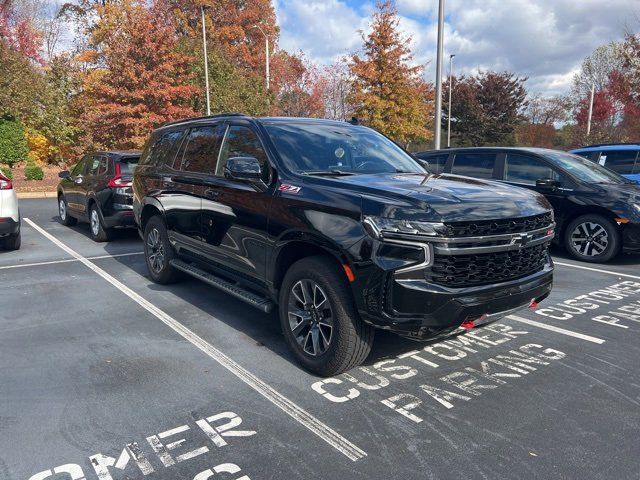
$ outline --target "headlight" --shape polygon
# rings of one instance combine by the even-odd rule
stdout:
[[[440,223],[415,221],[411,220],[400,220],[378,217],[365,217],[364,222],[365,227],[370,234],[376,238],[381,238],[387,235],[409,235],[432,236],[436,236],[440,234],[444,231],[444,224]]]

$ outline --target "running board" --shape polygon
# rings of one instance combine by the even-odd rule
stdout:
[[[225,292],[242,301],[266,313],[270,313],[276,305],[271,300],[249,291],[235,284],[203,270],[193,265],[178,259],[174,259],[170,261],[171,266],[183,272]]]

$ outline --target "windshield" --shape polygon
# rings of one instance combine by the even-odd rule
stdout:
[[[629,181],[616,173],[601,166],[580,156],[563,152],[545,152],[545,157],[553,161],[554,164],[563,169],[572,176],[579,180],[590,183],[610,183],[614,184],[629,183]]]
[[[140,157],[124,157],[119,160],[121,172],[122,175],[133,175],[135,168],[139,161]]]
[[[282,159],[291,170],[298,173],[315,174],[332,173],[341,174],[396,173],[404,172],[411,173],[427,173],[422,166],[394,143],[382,135],[368,128],[349,125],[313,124],[272,124],[265,127]]]

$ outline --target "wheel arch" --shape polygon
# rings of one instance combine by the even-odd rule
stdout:
[[[145,199],[141,209],[138,221],[138,224],[142,232],[144,232],[145,226],[149,219],[156,215],[160,215],[164,220],[164,210],[160,202],[155,199],[151,198]]]
[[[613,223],[618,229],[620,234],[620,229],[615,220],[618,216],[611,211],[604,207],[593,205],[580,206],[571,210],[566,216],[564,216],[558,232],[558,236],[561,241],[564,241],[568,225],[577,218],[584,215],[598,215],[602,216]]]

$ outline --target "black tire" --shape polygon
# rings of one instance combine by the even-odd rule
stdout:
[[[58,197],[58,203],[59,215],[61,223],[66,226],[73,226],[77,224],[77,219],[73,217],[69,214],[68,207],[66,200],[63,194]]]
[[[178,271],[170,265],[170,261],[175,257],[175,253],[169,241],[165,225],[163,219],[157,215],[149,219],[145,227],[143,239],[145,258],[149,273],[151,278],[155,283],[164,284],[174,283],[182,278],[181,272]],[[151,256],[156,255],[160,254],[162,258]],[[156,235],[159,243],[156,243]]]
[[[282,329],[286,342],[296,358],[306,369],[322,376],[333,376],[360,365],[367,357],[373,344],[374,328],[366,324],[361,320],[355,307],[346,276],[334,260],[328,257],[317,256],[302,259],[291,266],[285,276],[280,290],[279,313]],[[299,326],[303,323],[302,317],[291,314],[293,319],[290,323],[290,300],[298,305],[304,305],[298,300],[301,296],[294,293],[294,287],[310,281],[307,285],[318,285],[320,298],[325,295],[329,306],[332,326],[327,343],[326,338],[317,341],[325,346],[325,351],[318,347],[318,354],[304,350],[311,334],[312,324],[316,331],[316,338],[321,328],[322,320],[318,321],[327,311],[316,310],[315,314],[299,311],[309,316],[306,321],[310,326],[306,335],[303,329],[298,337],[293,333],[293,324],[300,318]],[[316,292],[314,288],[313,299],[315,305]],[[316,350],[316,342],[311,342],[314,344],[311,350]]]
[[[104,227],[102,216],[100,211],[96,203],[92,203],[89,209],[89,227],[91,238],[96,242],[106,242],[110,240],[112,235],[112,230]]]
[[[4,243],[4,248],[7,250],[19,250],[21,246],[21,234],[19,230],[17,233],[9,236],[5,238]]]
[[[605,263],[617,256],[621,248],[621,243],[620,234],[615,224],[603,216],[595,214],[589,214],[578,217],[569,223],[566,228],[564,234],[564,245],[568,252],[575,258],[582,261],[593,263]]]

